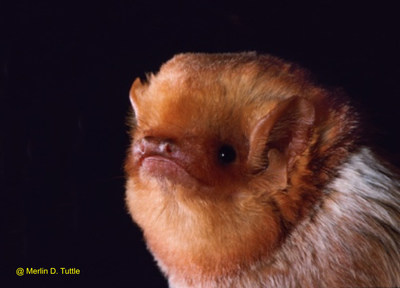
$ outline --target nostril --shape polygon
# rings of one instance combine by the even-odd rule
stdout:
[[[168,142],[161,142],[159,145],[160,151],[164,153],[170,154],[172,151],[172,144]]]

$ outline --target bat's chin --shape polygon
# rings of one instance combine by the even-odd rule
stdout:
[[[199,181],[185,169],[184,164],[179,162],[179,160],[177,159],[166,157],[159,155],[153,155],[142,158],[140,164],[140,171],[151,177],[153,177],[163,181],[167,180],[168,181],[176,184],[189,185],[193,185]]]

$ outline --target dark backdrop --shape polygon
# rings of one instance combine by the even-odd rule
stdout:
[[[379,1],[322,1],[190,1],[23,1],[0,1],[0,238],[0,276],[11,283],[9,287],[77,287],[162,287],[166,284],[146,249],[139,229],[133,224],[124,207],[123,161],[128,142],[125,121],[129,108],[128,91],[134,78],[158,69],[159,65],[177,52],[222,52],[252,50],[269,53],[294,61],[312,70],[323,84],[343,87],[365,113],[368,131],[376,139],[375,144],[398,165],[399,159],[398,99],[400,95],[399,18],[396,6]],[[15,271],[19,267],[45,268],[54,267],[78,268],[82,274],[68,276],[34,275],[16,276]]]

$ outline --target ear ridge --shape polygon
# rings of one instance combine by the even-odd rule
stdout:
[[[305,151],[309,143],[312,129],[315,119],[314,105],[308,100],[299,96],[293,96],[281,102],[269,113],[259,121],[253,130],[250,136],[250,149],[248,157],[248,162],[253,171],[264,169],[268,166],[268,150],[275,149],[282,154],[288,172],[291,170],[298,156]]]
[[[140,93],[141,93],[141,90],[143,90],[144,86],[139,77],[137,78],[136,78],[132,85],[129,93],[129,97],[131,105],[134,111],[135,117],[138,118],[139,116],[138,98]]]

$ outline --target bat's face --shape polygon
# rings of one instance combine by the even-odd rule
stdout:
[[[127,183],[127,205],[133,218],[143,230],[148,244],[162,267],[176,267],[184,271],[196,269],[204,264],[212,271],[218,268],[221,263],[231,263],[232,268],[263,255],[267,255],[281,242],[285,232],[298,215],[299,198],[297,194],[288,194],[288,187],[295,185],[300,178],[290,176],[305,166],[315,115],[312,103],[301,96],[311,94],[315,89],[304,84],[304,75],[290,66],[273,58],[264,59],[265,63],[259,64],[252,54],[222,56],[190,55],[178,56],[163,66],[157,76],[151,76],[148,83],[143,84],[137,79],[131,89],[131,100],[135,114],[132,144],[126,161]]]
[[[199,198],[211,193],[211,197],[227,196],[231,197],[235,194],[233,187],[239,188],[248,182],[248,173],[246,165],[249,148],[249,131],[245,130],[252,115],[251,110],[243,111],[234,105],[241,105],[232,101],[218,85],[208,84],[201,87],[190,87],[192,83],[181,83],[173,80],[157,83],[147,89],[141,96],[134,99],[137,126],[134,133],[133,150],[133,160],[140,179],[152,179],[159,183],[161,190],[176,190],[173,186],[182,186],[185,194],[195,193]]]

